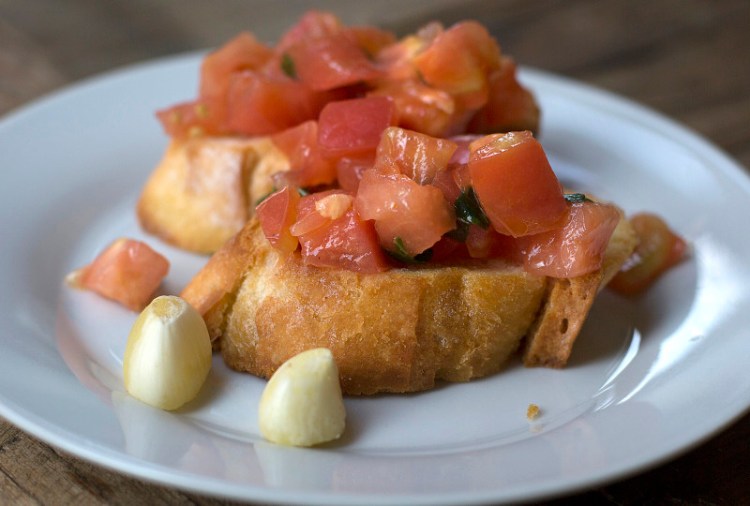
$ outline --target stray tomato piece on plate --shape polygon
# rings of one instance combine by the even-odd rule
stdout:
[[[72,273],[69,279],[73,285],[92,291],[102,296],[113,300],[134,311],[140,311],[147,305],[169,270],[169,262],[160,254],[143,242],[131,239],[122,238],[113,242],[88,265]]]
[[[262,229],[267,239],[272,246],[283,253],[290,253],[297,249],[298,242],[297,238],[291,234],[290,229],[297,219],[297,209],[300,199],[300,195],[295,187],[289,186],[272,194],[262,201],[256,208],[256,213]]]
[[[557,278],[572,278],[592,272],[600,268],[606,248],[614,230],[622,216],[620,210],[612,205],[588,201],[581,203],[571,204],[566,222],[560,228],[534,235],[521,237],[516,239],[526,270],[530,272]]]
[[[470,159],[468,164],[472,185],[480,203],[495,229],[500,233],[516,237],[541,233],[559,227],[568,210],[561,186],[550,165],[542,146],[529,131],[490,135],[479,139],[470,145]]]
[[[328,103],[321,111],[318,122],[318,143],[324,156],[331,158],[352,157],[360,157],[368,152],[374,152],[378,145],[383,131],[389,126],[396,124],[396,113],[393,101],[387,97],[369,97],[338,101]]]
[[[608,286],[617,292],[627,295],[637,295],[653,284],[663,273],[683,260],[687,250],[687,244],[684,239],[671,230],[664,220],[658,216],[648,213],[641,213],[633,216],[629,220],[636,232],[639,242],[631,258],[626,262],[621,270],[613,279]]]
[[[433,246],[445,233],[455,228],[455,214],[451,205],[447,202],[438,188],[430,185],[421,186],[410,178],[401,174],[382,174],[373,169],[365,172],[359,186],[354,206],[363,219],[373,220],[381,243],[386,250],[395,251],[397,238],[402,245],[407,254],[413,257]]]
[[[395,127],[390,127],[383,130],[376,152],[375,169],[382,173],[402,173],[421,185],[431,184],[438,173],[446,171],[448,163],[457,147],[455,143],[446,139],[441,139],[413,131]]]

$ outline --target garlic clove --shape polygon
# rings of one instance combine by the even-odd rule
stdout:
[[[209,335],[204,321],[200,314],[184,300],[176,296],[161,296],[154,299],[141,313],[135,322],[128,337],[123,366],[125,387],[130,395],[149,405],[167,410],[175,410],[196,397],[207,377],[211,367],[212,351]]]
[[[305,351],[291,358],[281,365],[269,380],[262,394],[259,407],[259,422],[261,434],[268,440],[275,443],[294,446],[311,446],[339,438],[344,431],[346,414],[341,391],[337,366],[330,350],[323,348],[318,348]]]

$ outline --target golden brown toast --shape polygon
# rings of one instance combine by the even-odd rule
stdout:
[[[466,381],[498,372],[529,333],[525,364],[562,366],[586,316],[602,278],[611,276],[608,271],[623,262],[634,246],[629,226],[625,220],[610,243],[604,267],[599,272],[569,280],[554,280],[526,273],[521,267],[500,261],[480,262],[452,267],[426,267],[395,269],[382,273],[364,275],[349,271],[305,266],[296,254],[284,258],[269,245],[254,218],[217,252],[183,291],[182,296],[205,316],[212,339],[219,340],[224,359],[230,367],[267,378],[288,358],[306,349],[323,346],[331,349],[339,367],[343,391],[348,394],[371,394],[379,392],[410,392],[429,389],[439,380]],[[567,319],[566,329],[560,327],[561,317]]]
[[[219,249],[223,243],[239,231],[251,216],[257,200],[272,191],[272,182],[268,175],[288,169],[288,160],[267,137],[249,139],[225,137],[199,137],[191,139],[171,141],[161,161],[150,176],[142,192],[137,207],[137,216],[144,229],[171,244],[198,253],[211,253]]]

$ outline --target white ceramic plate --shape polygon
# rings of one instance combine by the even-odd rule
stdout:
[[[247,500],[319,504],[480,503],[539,498],[569,492],[619,478],[657,464],[702,441],[741,415],[750,404],[748,308],[750,304],[749,239],[745,232],[750,211],[750,184],[742,169],[704,140],[650,111],[609,94],[539,72],[525,71],[522,78],[538,93],[544,113],[542,139],[563,181],[617,202],[630,212],[648,210],[661,214],[692,244],[692,257],[661,280],[647,295],[633,302],[605,292],[597,302],[566,370],[526,369],[513,362],[503,374],[467,384],[447,385],[419,395],[347,399],[348,427],[344,440],[320,449],[292,449],[267,444],[257,435],[256,408],[263,381],[228,371],[218,358],[201,397],[179,413],[166,413],[144,406],[123,393],[121,363],[126,337],[135,315],[91,294],[67,289],[62,280],[67,272],[90,261],[108,242],[122,235],[144,239],[173,262],[164,290],[175,294],[205,259],[177,251],[140,232],[132,212],[139,190],[167,144],[152,111],[195,94],[198,56],[191,55],[138,66],[79,84],[22,109],[0,121],[0,200],[3,253],[0,268],[0,414],[26,431],[79,457],[141,478],[202,493]],[[525,417],[529,403],[539,404],[543,414],[531,423]]]

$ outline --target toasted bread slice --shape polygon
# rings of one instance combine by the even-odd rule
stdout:
[[[224,359],[230,367],[267,378],[289,357],[311,347],[327,347],[333,352],[340,371],[343,391],[348,394],[371,394],[381,392],[412,392],[432,388],[437,380],[466,381],[498,372],[532,328],[531,345],[549,343],[546,355],[555,355],[553,335],[561,329],[554,319],[561,304],[569,321],[564,347],[569,348],[591,305],[586,297],[594,297],[604,271],[559,283],[579,287],[563,297],[557,294],[557,281],[530,274],[520,267],[500,261],[480,262],[450,267],[426,267],[389,270],[384,273],[364,275],[348,271],[305,266],[297,255],[282,256],[268,244],[255,218],[217,252],[181,294],[204,315],[213,339],[219,340]]]
[[[248,139],[235,138],[200,137],[191,139],[171,141],[161,161],[149,178],[141,194],[137,207],[139,221],[145,230],[176,246],[198,253],[211,253],[217,250],[245,224],[251,215],[256,201],[273,189],[270,174],[288,169],[288,160],[267,137]]]

